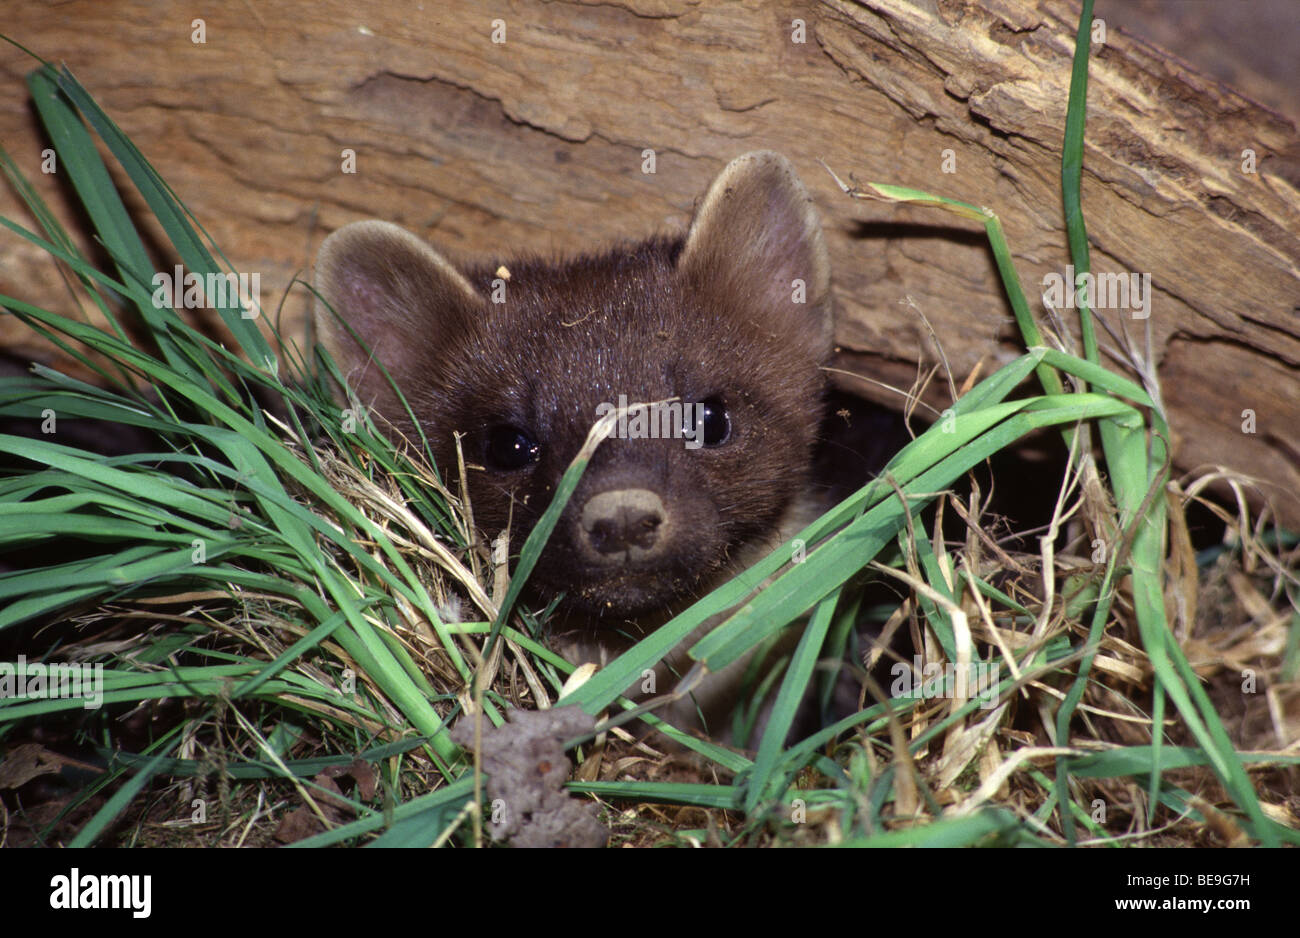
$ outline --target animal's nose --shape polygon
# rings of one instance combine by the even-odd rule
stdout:
[[[642,561],[654,555],[666,514],[662,501],[656,493],[645,489],[618,489],[593,495],[583,506],[579,520],[583,545],[595,560],[606,563]]]

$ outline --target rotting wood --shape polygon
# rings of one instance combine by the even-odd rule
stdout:
[[[982,232],[932,211],[849,201],[816,163],[820,158],[841,175],[911,186],[990,206],[1002,219],[1031,301],[1046,274],[1062,273],[1067,262],[1059,196],[1059,157],[1077,7],[1065,0],[696,3],[678,0],[513,5],[504,15],[506,42],[492,43],[493,16],[476,3],[442,0],[417,15],[405,6],[288,1],[217,9],[206,16],[207,43],[191,43],[191,6],[154,3],[152,18],[123,16],[119,5],[79,0],[55,6],[16,5],[4,31],[50,59],[66,61],[170,182],[239,269],[261,272],[264,302],[273,309],[327,232],[370,215],[398,221],[453,254],[570,251],[686,222],[694,196],[725,161],[748,148],[773,147],[792,157],[822,207],[835,271],[842,364],[902,388],[937,354],[918,309],[940,338],[958,386],[977,365],[986,373],[1019,351]],[[1270,483],[1285,519],[1300,527],[1300,241],[1300,140],[1293,125],[1124,33],[1123,8],[1108,10],[1106,43],[1093,49],[1083,197],[1095,271],[1151,274],[1150,320],[1125,323],[1139,341],[1148,325],[1176,438],[1176,468],[1223,463]],[[0,139],[48,199],[66,205],[53,179],[39,175],[40,136],[20,82],[32,61],[6,46],[0,57],[9,92],[0,99]],[[44,255],[10,237],[4,245],[0,290],[52,308],[72,308]],[[12,320],[0,319],[0,344],[18,355],[58,360]],[[284,306],[284,326],[293,335],[308,302],[298,287]],[[855,381],[845,386],[896,406],[898,396]],[[25,217],[8,190],[0,194],[0,213]],[[356,150],[357,174],[339,172],[343,149]],[[947,404],[946,382],[932,383],[927,403]],[[646,148],[656,152],[656,174],[640,172]],[[791,41],[796,18],[806,23],[806,42]],[[1243,411],[1253,412],[1255,433],[1243,432]],[[1256,173],[1242,172],[1247,150],[1254,152]],[[941,171],[949,148],[956,172]]]

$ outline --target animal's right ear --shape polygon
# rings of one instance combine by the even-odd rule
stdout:
[[[405,410],[375,361],[381,362],[409,400],[436,362],[440,340],[464,327],[483,308],[484,300],[456,268],[415,235],[391,223],[374,220],[349,224],[327,237],[316,255],[315,286],[319,296],[314,309],[315,332],[365,406],[374,406],[393,423],[406,424]],[[366,349],[353,338],[352,331],[366,345]]]

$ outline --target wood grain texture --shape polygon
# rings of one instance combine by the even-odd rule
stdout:
[[[911,186],[989,206],[1000,215],[1033,305],[1044,275],[1063,272],[1067,259],[1060,204],[1059,160],[1077,8],[1066,0],[847,0],[723,3],[670,0],[484,4],[454,0],[376,4],[288,0],[223,4],[205,11],[207,43],[191,42],[193,3],[77,1],[10,5],[3,30],[50,60],[66,62],[159,169],[240,270],[261,272],[264,301],[275,306],[326,234],[349,221],[376,216],[402,224],[453,256],[570,251],[684,225],[709,180],[728,159],[748,149],[772,148],[791,156],[822,209],[831,254],[844,365],[903,388],[937,353],[919,310],[940,338],[958,386],[978,364],[985,374],[1018,352],[1015,334],[981,230],[932,211],[847,200],[816,162],[821,158],[840,175]],[[1093,50],[1083,190],[1095,271],[1150,273],[1154,297],[1149,321],[1124,323],[1140,344],[1146,324],[1162,372],[1179,469],[1223,463],[1269,481],[1282,496],[1283,517],[1300,526],[1300,310],[1300,142],[1294,125],[1125,33],[1124,7],[1106,11],[1107,41]],[[20,80],[32,61],[8,46],[1,50],[0,140],[50,199],[67,203],[56,178],[39,176],[40,135]],[[0,291],[55,308],[72,307],[46,258],[7,235],[0,251]],[[58,360],[11,320],[0,318],[0,343],[19,356]],[[291,332],[303,321],[308,294],[297,286],[284,299],[283,317]],[[898,395],[845,378],[846,386],[897,406]],[[948,403],[945,382],[935,382],[926,397],[934,407]],[[0,212],[24,219],[10,192],[3,191]],[[339,171],[345,148],[356,151],[357,173]],[[655,175],[640,171],[647,147],[658,155]],[[1241,412],[1255,411],[1257,433],[1243,434]],[[806,22],[807,42],[791,42],[794,19]],[[1241,172],[1245,149],[1256,153],[1257,173]],[[491,41],[495,18],[505,21],[506,42]],[[956,172],[940,169],[950,148]]]

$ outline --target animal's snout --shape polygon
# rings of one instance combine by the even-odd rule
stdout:
[[[656,493],[646,489],[618,489],[595,494],[583,506],[579,517],[580,541],[584,553],[594,562],[602,564],[638,563],[654,558],[663,546],[667,515],[662,501]]]

